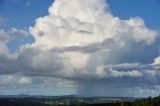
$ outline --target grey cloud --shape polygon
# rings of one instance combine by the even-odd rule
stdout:
[[[23,73],[27,75],[40,76],[47,75],[45,76],[49,75],[48,76],[52,75],[57,71],[63,68],[63,64],[57,54],[54,53],[49,51],[45,52],[47,51],[42,51],[38,49],[37,49],[30,48],[26,49],[19,54],[17,58],[17,63],[20,68],[22,71],[19,72]]]

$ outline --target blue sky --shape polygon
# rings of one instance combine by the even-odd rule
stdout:
[[[4,0],[2,4],[1,2],[1,6],[0,10],[1,16],[8,18],[8,24],[5,26],[8,28],[12,27],[21,28],[27,28],[32,25],[34,24],[35,19],[41,16],[43,16],[47,14],[48,12],[48,7],[51,5],[52,1],[53,0],[39,0],[38,2],[35,0],[8,0]]]
[[[64,32],[68,34],[77,32],[83,35],[92,34],[90,25],[87,23],[93,23],[88,20],[86,21],[84,17],[73,16],[72,19],[65,14],[74,15],[67,12],[73,10],[63,4],[59,6],[57,1],[56,6],[51,8],[54,13],[49,15],[48,9],[52,4],[54,0],[1,0],[0,3],[0,60],[0,81],[0,86],[7,85],[0,90],[0,94],[21,94],[25,93],[33,95],[65,95],[78,93],[83,95],[89,88],[93,93],[98,89],[101,93],[90,94],[89,92],[87,96],[103,95],[104,89],[112,89],[112,84],[117,87],[119,83],[126,85],[120,88],[129,92],[125,94],[122,94],[115,90],[119,95],[126,96],[134,96],[139,93],[131,93],[127,88],[131,89],[131,85],[129,83],[139,80],[142,82],[141,86],[133,85],[133,90],[142,90],[143,86],[152,83],[157,86],[153,88],[159,89],[156,84],[160,82],[156,76],[157,80],[154,82],[148,80],[152,80],[153,76],[149,76],[149,79],[145,80],[149,72],[144,70],[152,70],[153,72],[158,69],[158,65],[160,60],[159,55],[159,42],[159,38],[154,36],[159,36],[160,24],[159,20],[160,18],[160,0],[107,0],[112,17],[119,17],[118,18],[119,23],[113,24],[113,28],[115,27],[120,29],[124,27],[134,33],[120,31],[119,33],[106,28],[104,34],[100,32],[99,35],[104,35],[109,32],[116,33],[117,41],[112,40],[113,35],[107,39],[102,36],[103,40],[97,36],[98,41],[91,41],[90,38],[78,38],[80,34],[77,34],[78,37],[73,39],[70,36],[71,41],[63,36],[63,29],[67,29],[68,32]],[[53,21],[59,18],[60,15],[60,20],[65,23],[58,29]],[[78,71],[83,70],[96,70],[95,75],[90,73],[85,74],[80,72],[77,76]],[[71,26],[72,22],[78,22],[74,25],[80,25],[84,22],[84,26],[79,28]],[[141,24],[140,26],[134,26],[128,27],[132,21],[136,23],[137,22]],[[139,96],[147,96],[148,89],[145,89]],[[97,6],[94,2],[85,1],[92,7]],[[114,92],[114,87],[113,92],[105,94],[107,96],[117,96]],[[86,62],[87,66],[84,66],[85,60],[92,56],[95,57],[90,59]],[[99,23],[100,20],[95,21],[100,24],[100,28],[106,26]],[[1,44],[3,49],[10,52],[1,52]],[[84,11],[81,7],[79,12],[83,15]],[[66,76],[58,74],[57,69],[61,74],[66,72]],[[6,42],[1,41],[1,34],[3,39],[7,39]],[[53,30],[62,30],[60,34]],[[44,82],[45,82],[54,86],[46,86]],[[61,40],[57,39],[58,34],[61,36]],[[120,49],[117,48],[121,45],[126,45]],[[102,72],[110,72],[105,76]],[[158,91],[154,91],[152,95],[156,95]],[[108,54],[107,49],[114,53]],[[11,84],[16,85],[11,89],[10,89]],[[95,1],[102,6],[102,2]],[[54,12],[54,9],[57,9],[59,13]],[[71,48],[66,48],[66,45],[70,45]],[[110,81],[108,86],[104,83]],[[32,31],[28,31],[30,27],[32,27]],[[22,48],[28,44],[28,48]],[[142,19],[145,23],[143,25],[141,22]],[[104,69],[105,71],[101,71],[97,69]],[[47,20],[44,16],[50,17]],[[140,30],[140,34],[135,33]],[[95,87],[95,89],[90,89],[90,87]],[[76,38],[77,43],[73,42]],[[35,21],[41,17],[41,20]],[[61,60],[62,58],[66,58],[66,60]],[[65,67],[68,65],[74,67]],[[130,49],[136,48],[135,51]],[[50,77],[56,78],[51,80]],[[80,3],[80,7],[84,5]],[[66,10],[66,14],[62,12]],[[86,17],[90,13],[86,13]],[[102,15],[103,22],[105,20]],[[135,32],[131,30],[135,28]],[[42,38],[38,37],[42,34]],[[91,7],[91,12],[94,12]],[[119,39],[118,35],[122,36]],[[117,47],[114,48],[114,43]],[[108,24],[107,19],[106,20],[106,24]],[[6,38],[3,36],[10,36]],[[84,57],[81,59],[77,57]],[[113,21],[117,22],[114,18]],[[70,5],[74,7],[72,3]],[[51,17],[54,14],[55,17]],[[136,37],[142,35],[142,37]],[[6,65],[12,65],[9,67]],[[96,88],[95,86],[101,86]],[[51,25],[47,23],[52,23]],[[145,60],[148,62],[143,62]],[[64,9],[60,7],[64,7]],[[11,68],[15,67],[15,69]]]

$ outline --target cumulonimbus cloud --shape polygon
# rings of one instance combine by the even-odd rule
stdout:
[[[71,76],[75,77],[75,73],[91,75],[90,73],[95,74],[99,66],[110,64],[114,64],[125,63],[125,61],[130,63],[137,62],[141,62],[144,60],[139,59],[143,53],[144,49],[146,50],[146,47],[152,45],[156,42],[157,33],[155,31],[148,29],[145,25],[143,20],[139,17],[134,17],[128,20],[122,20],[119,18],[112,15],[108,8],[108,6],[105,0],[89,0],[85,1],[81,0],[56,0],[49,9],[49,15],[47,16],[38,18],[34,27],[31,27],[30,30],[32,34],[35,39],[35,43],[31,46],[45,51],[53,49],[71,48],[79,48],[79,51],[72,50],[68,51],[58,52],[58,56],[64,64],[64,70],[60,70],[67,74],[71,74]],[[86,47],[92,47],[96,51],[88,52],[90,53],[84,52],[80,49],[82,49]],[[142,54],[141,55],[137,54],[132,54],[136,51]],[[136,47],[136,50],[132,49]],[[131,58],[131,61],[128,60]],[[154,59],[150,60],[153,61]]]

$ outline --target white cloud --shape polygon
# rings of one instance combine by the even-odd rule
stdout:
[[[47,16],[38,18],[36,21],[35,27],[31,27],[30,30],[36,40],[35,45],[39,46],[43,45],[46,48],[73,46],[84,46],[86,45],[104,41],[105,39],[112,38],[118,42],[120,43],[124,43],[130,40],[132,40],[137,43],[143,42],[145,44],[150,44],[155,41],[156,36],[156,32],[153,31],[147,28],[144,24],[143,20],[139,17],[132,18],[128,20],[122,20],[117,17],[114,17],[107,9],[106,5],[105,0],[89,0],[85,1],[81,0],[55,0],[53,4],[49,9],[49,15]]]
[[[120,77],[143,77],[144,73],[137,70],[137,67],[141,67],[144,61],[141,57],[147,49],[146,50],[147,46],[155,46],[157,36],[157,32],[150,29],[146,27],[142,18],[138,17],[133,17],[128,20],[121,20],[120,18],[113,16],[109,9],[109,7],[105,0],[89,0],[85,1],[81,0],[55,0],[51,7],[49,9],[49,15],[36,19],[36,23],[34,27],[30,27],[30,31],[35,39],[35,43],[31,45],[33,49],[34,48],[42,50],[42,54],[47,51],[51,53],[58,54],[57,56],[64,66],[54,74],[55,70],[51,72],[56,76],[62,77],[77,78],[95,78],[100,76],[101,78]],[[123,67],[124,70],[115,70],[113,69],[107,70],[103,68],[105,70],[99,70],[101,66],[105,67],[109,64],[116,64],[116,67]],[[125,71],[128,68],[133,69]],[[136,52],[140,52],[137,55]],[[149,56],[147,54],[143,56]],[[39,61],[44,61],[43,57],[42,60]],[[50,59],[46,59],[50,61],[51,63]],[[38,57],[39,60],[41,57]],[[63,75],[61,74],[66,73]]]
[[[4,85],[8,85],[14,83],[15,79],[14,76],[10,75],[6,76],[3,80],[0,80],[0,84],[1,86]]]
[[[155,42],[157,35],[155,31],[148,29],[145,25],[143,20],[139,17],[134,17],[128,20],[121,20],[120,18],[113,16],[109,10],[107,5],[104,0],[99,1],[97,0],[89,0],[85,1],[79,0],[55,0],[53,4],[49,9],[49,15],[37,19],[35,26],[30,28],[32,34],[35,39],[35,43],[31,45],[34,48],[38,48],[44,51],[48,51],[51,49],[57,49],[73,47],[74,45],[74,48],[94,46],[98,45],[95,52],[87,53],[82,53],[82,48],[78,51],[70,50],[72,51],[64,51],[58,52],[58,54],[62,60],[65,68],[57,73],[66,73],[66,76],[71,75],[71,77],[77,73],[84,75],[84,74],[88,74],[95,75],[90,72],[95,72],[97,68],[102,65],[117,63],[123,63],[123,61],[120,61],[122,56],[128,61],[128,57],[125,58],[125,55],[132,55],[138,58],[136,54],[132,54],[133,49],[135,44],[140,46],[136,48],[138,52],[143,52],[143,47],[145,48],[146,46],[151,45]],[[129,72],[126,74],[131,76],[132,72]],[[137,71],[133,71],[134,75]]]
[[[121,20],[120,18],[113,16],[109,9],[109,7],[105,0],[55,0],[51,7],[49,9],[49,15],[36,19],[36,23],[34,27],[30,27],[30,31],[35,39],[35,43],[31,45],[34,48],[38,48],[43,51],[57,53],[59,58],[63,64],[63,68],[59,68],[59,70],[52,73],[54,77],[55,76],[72,79],[75,80],[79,79],[77,83],[86,87],[83,88],[89,89],[87,85],[83,80],[87,79],[97,80],[95,79],[104,80],[108,85],[112,84],[113,85],[122,84],[122,86],[126,84],[132,83],[134,84],[130,86],[139,86],[150,82],[154,83],[158,81],[149,81],[153,79],[153,75],[148,74],[153,71],[155,66],[150,65],[154,59],[155,55],[152,55],[152,50],[147,48],[158,47],[156,42],[158,36],[157,32],[147,28],[143,19],[139,17],[133,17],[127,20]],[[105,86],[105,82],[98,85],[101,86]],[[91,86],[98,83],[93,81]],[[135,83],[137,79],[141,84]],[[110,65],[111,68],[106,68]],[[108,79],[111,82],[107,82]],[[103,87],[106,88],[107,86]],[[156,73],[158,72],[154,71]]]
[[[68,66],[73,66],[73,68],[79,68],[77,69],[81,68],[84,68],[86,65],[89,58],[89,55],[88,54],[84,54],[79,52],[65,52],[62,54],[60,54],[63,59],[65,64]]]
[[[160,65],[160,56],[156,58],[155,59],[153,64],[158,65]]]
[[[0,29],[0,56],[2,54],[6,54],[8,52],[7,43],[9,43],[9,42],[11,38],[9,36],[4,30]]]
[[[106,14],[107,13],[105,12],[109,10],[105,9],[109,7],[107,5],[105,1],[105,0],[98,1],[96,0],[86,0],[88,1],[82,0],[63,0],[59,1],[61,0],[56,0],[53,4],[49,9],[49,12],[51,16],[62,16],[60,17],[67,19],[65,18],[69,18],[72,17],[77,19],[83,22],[84,22],[94,23],[99,17],[98,15],[102,14],[101,15]]]
[[[73,88],[77,86],[78,86],[76,82],[72,80],[63,79],[59,78],[52,78],[54,77],[45,78],[45,80],[42,76],[41,80],[43,80],[43,84],[42,82],[43,86],[48,87],[49,86],[56,87],[60,87],[63,88],[61,87],[68,88]]]
[[[8,33],[11,35],[9,36],[14,36],[15,37],[16,36],[21,37],[25,36],[29,36],[30,34],[28,31],[15,28],[11,28],[11,29]]]
[[[14,54],[10,54],[9,55],[10,51],[8,48],[8,44],[13,40],[18,37],[23,38],[31,34],[27,31],[23,30],[19,29],[21,30],[14,28],[10,29],[9,31],[3,30],[5,29],[0,29],[0,55],[5,55],[10,57],[12,57],[10,56]]]
[[[19,84],[24,85],[31,84],[32,82],[31,78],[27,77],[22,77],[21,79],[20,77]]]
[[[106,66],[99,66],[96,71],[96,74],[100,76],[100,78],[109,78],[116,77],[114,78],[121,77],[141,77],[144,75],[142,73],[136,70],[128,71],[121,71],[115,70],[110,67]]]
[[[128,20],[121,20],[120,18],[113,16],[109,10],[105,0],[89,0],[85,1],[79,0],[55,0],[51,7],[49,9],[49,15],[42,17],[38,18],[34,27],[30,27],[30,31],[35,39],[35,43],[31,45],[34,48],[38,48],[44,51],[49,51],[49,49],[58,49],[72,47],[74,46],[74,48],[94,46],[98,45],[95,52],[87,53],[82,53],[82,48],[78,51],[70,50],[72,51],[62,51],[57,54],[63,59],[64,69],[62,72],[66,72],[68,74],[75,75],[72,73],[77,73],[76,70],[79,70],[81,74],[87,70],[86,74],[90,73],[90,71],[94,71],[98,67],[102,65],[117,63],[124,63],[120,59],[121,57],[125,57],[125,55],[132,55],[136,57],[138,54],[131,54],[135,45],[139,45],[136,50],[143,53],[143,47],[145,48],[146,46],[151,45],[155,42],[157,35],[155,31],[148,29],[145,25],[143,20],[139,17],[134,17]],[[123,59],[129,59],[127,57]]]

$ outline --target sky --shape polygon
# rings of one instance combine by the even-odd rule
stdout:
[[[160,35],[160,24],[158,20],[160,19],[160,4],[159,0],[54,0],[1,0],[0,3],[0,95],[17,95],[21,94],[36,95],[47,95],[51,96],[64,95],[102,96],[145,97],[150,96],[155,96],[159,95],[160,87],[160,49],[159,45]]]

